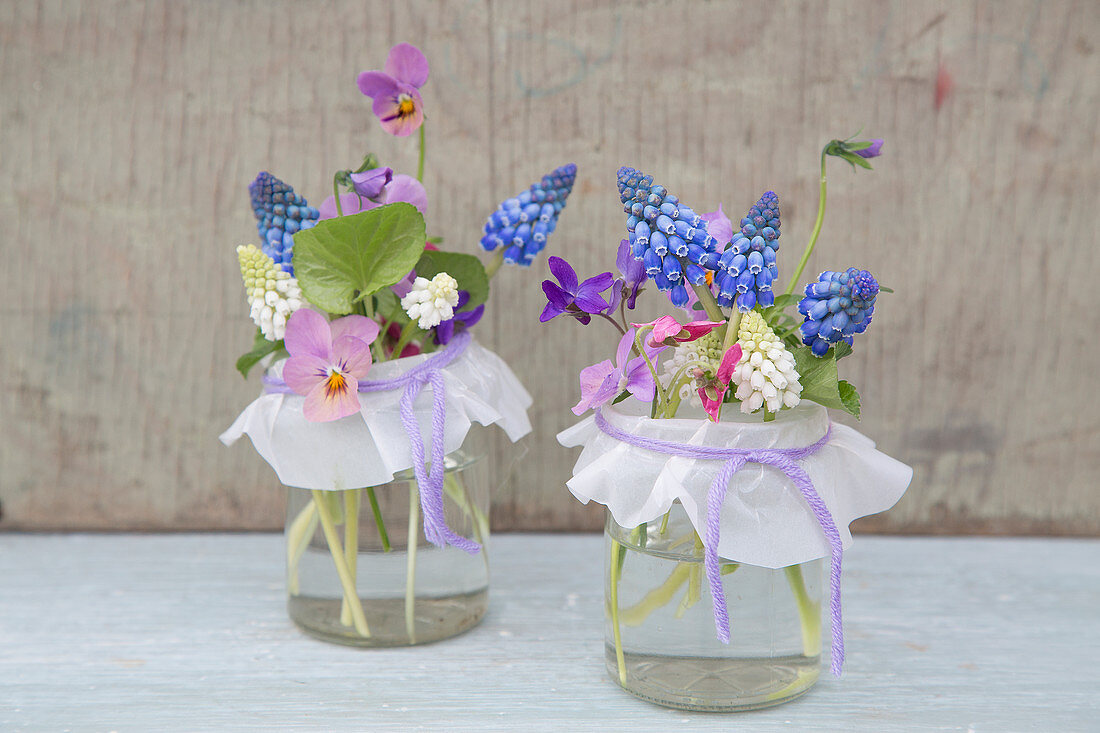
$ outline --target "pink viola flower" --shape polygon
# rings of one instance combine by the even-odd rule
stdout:
[[[650,402],[654,399],[656,390],[654,379],[644,358],[640,356],[629,359],[635,335],[634,329],[630,329],[622,338],[617,348],[615,364],[607,360],[585,368],[580,372],[581,400],[571,410],[578,415],[612,401],[625,389],[641,401]],[[664,348],[645,345],[645,352],[651,362],[655,362],[655,358]]]
[[[407,42],[393,47],[390,51],[383,71],[365,71],[359,74],[357,82],[361,92],[373,100],[372,109],[385,131],[396,136],[408,136],[417,130],[423,122],[423,103],[418,89],[426,83],[429,75],[429,67],[426,57],[419,49]]]
[[[734,370],[742,356],[742,346],[736,342],[724,353],[714,378],[710,383],[699,387],[698,392],[705,411],[713,421],[717,422],[721,406],[724,400],[724,394],[728,389]]]
[[[343,215],[349,215],[372,209],[385,204],[400,202],[411,203],[422,214],[426,213],[427,201],[426,189],[416,178],[403,174],[393,175],[391,181],[385,184],[376,198],[367,198],[356,192],[345,192],[340,194],[340,202]],[[320,220],[336,218],[338,214],[334,196],[329,196],[318,208]]]
[[[646,342],[649,346],[655,347],[662,346],[675,346],[679,343],[694,341],[710,332],[716,328],[722,326],[725,322],[703,321],[693,321],[682,325],[674,317],[665,315],[650,323],[641,324],[635,323],[631,325],[639,328],[652,326]]]
[[[360,315],[346,316],[331,323],[315,311],[303,308],[295,312],[286,325],[285,346],[290,356],[283,369],[283,379],[291,390],[305,397],[303,412],[307,419],[314,422],[333,421],[359,412],[358,387],[359,380],[365,377],[372,363],[369,345],[378,337],[380,327],[375,321]]]

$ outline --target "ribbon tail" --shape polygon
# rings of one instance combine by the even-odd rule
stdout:
[[[744,457],[736,456],[725,462],[712,484],[707,494],[707,522],[704,545],[704,564],[711,592],[715,625],[718,640],[725,644],[730,642],[729,620],[719,564],[718,547],[720,536],[720,513],[731,478],[746,462]]]
[[[481,548],[478,543],[455,533],[446,523],[443,502],[443,485],[445,477],[445,436],[446,402],[445,383],[442,375],[433,371],[429,377],[433,393],[431,466],[427,482],[421,485],[420,495],[426,536],[436,546],[442,547],[448,544],[471,554],[477,554]]]

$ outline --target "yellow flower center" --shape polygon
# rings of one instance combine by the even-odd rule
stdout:
[[[397,112],[400,117],[405,117],[413,115],[415,111],[415,103],[412,97],[407,94],[401,94],[398,98],[398,108]]]
[[[341,395],[347,391],[347,381],[344,375],[340,371],[332,370],[329,374],[325,381],[325,388],[326,398],[331,398],[337,395]]]

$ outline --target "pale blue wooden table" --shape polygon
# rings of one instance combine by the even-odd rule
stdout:
[[[601,537],[589,535],[504,535],[493,538],[492,606],[485,623],[460,638],[412,649],[356,650],[317,642],[299,633],[285,617],[281,535],[32,535],[0,534],[0,731],[348,730],[361,731],[700,731],[742,729],[757,731],[1100,731],[1100,540],[859,538],[845,559],[845,613],[849,655],[846,675],[839,681],[827,676],[807,695],[785,706],[737,715],[691,714],[659,708],[623,693],[605,675],[602,656]]]

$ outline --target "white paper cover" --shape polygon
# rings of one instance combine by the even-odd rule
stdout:
[[[399,404],[404,389],[399,388],[391,391],[359,393],[360,413],[324,424],[306,420],[302,411],[304,398],[296,394],[262,394],[247,407],[219,439],[228,446],[247,433],[258,453],[270,464],[285,486],[310,489],[333,490],[374,486],[391,481],[396,473],[412,468],[409,440],[401,420]],[[441,370],[445,381],[447,410],[444,444],[447,453],[460,449],[472,424],[499,425],[514,443],[532,430],[527,414],[532,398],[502,358],[471,340],[463,354]],[[432,354],[424,354],[372,365],[367,377],[370,381],[392,379],[426,360]],[[420,393],[414,403],[426,449],[430,451],[432,390],[429,384]],[[273,366],[272,375],[281,376],[281,363]]]
[[[675,457],[623,443],[602,432],[590,416],[556,436],[567,447],[583,446],[567,486],[581,502],[595,501],[607,506],[618,525],[631,528],[662,516],[678,498],[701,537],[706,529],[706,495],[724,461]],[[776,468],[750,462],[733,476],[721,512],[719,557],[773,569],[830,556],[830,547],[815,516],[789,478]],[[853,542],[847,525],[856,518],[886,510],[896,503],[911,482],[912,468],[874,449],[874,442],[848,426],[833,423],[830,441],[801,464],[836,521],[845,549]],[[812,445],[823,437],[830,423],[825,407],[807,401],[768,422],[727,409],[720,424],[703,419],[651,419],[638,413],[649,406],[629,399],[619,405],[602,407],[602,415],[615,427],[634,434],[678,443],[740,449],[799,448]]]

